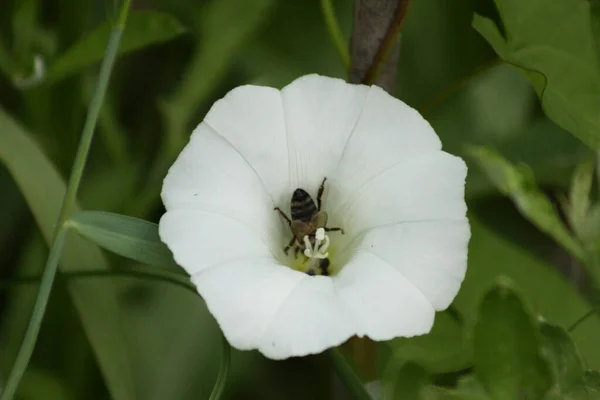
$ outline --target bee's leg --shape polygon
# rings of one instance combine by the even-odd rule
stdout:
[[[284,254],[287,256],[290,248],[294,243],[296,239],[295,236],[290,240],[290,241],[286,247],[284,249]]]
[[[279,207],[275,207],[274,210],[278,211],[281,216],[286,220],[289,225],[291,225],[291,220]],[[291,247],[291,244],[290,245]]]
[[[325,182],[327,178],[325,176],[318,190],[317,199],[317,206],[319,212],[321,210],[322,196],[323,195]]]
[[[326,227],[323,229],[327,232],[335,231],[339,231],[343,234],[345,234],[344,230],[342,228],[338,227],[334,227],[328,228],[330,227]]]

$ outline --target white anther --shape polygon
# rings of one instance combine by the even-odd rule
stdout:
[[[317,241],[323,241],[325,237],[325,232],[324,228],[319,228],[316,230],[315,237]]]
[[[319,228],[315,235],[315,241],[314,248],[307,234],[303,239],[305,245],[304,256],[311,258],[322,259],[327,258],[329,254],[326,251],[329,245],[329,238],[325,233],[323,228]]]

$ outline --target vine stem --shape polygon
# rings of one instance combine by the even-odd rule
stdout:
[[[67,231],[65,223],[69,218],[75,206],[77,193],[81,180],[91,145],[100,110],[106,91],[112,70],[118,51],[119,44],[129,11],[131,0],[124,0],[117,23],[112,30],[100,70],[99,77],[88,111],[66,191],[62,204],[42,278],[30,319],[18,353],[1,396],[0,400],[9,400],[13,399],[33,353],[37,339],[56,275],[61,254],[63,249]]]
[[[399,0],[394,17],[385,35],[382,40],[371,65],[367,71],[363,79],[363,83],[369,85],[375,84],[378,76],[394,46],[401,32],[403,25],[411,0]]]
[[[336,369],[338,375],[351,397],[356,400],[370,400],[371,398],[354,369],[349,363],[339,347],[335,347],[328,350],[329,355]]]
[[[339,56],[347,71],[350,66],[350,55],[340,27],[332,4],[332,0],[321,0],[321,7],[325,22],[329,32],[330,37],[337,51]]]

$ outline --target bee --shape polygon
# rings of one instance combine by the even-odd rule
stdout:
[[[314,246],[316,230],[322,227],[326,232],[339,231],[344,234],[343,229],[338,227],[327,227],[328,216],[326,212],[321,210],[323,193],[324,193],[326,177],[325,177],[318,189],[317,200],[316,204],[309,194],[304,189],[298,188],[293,192],[291,200],[291,219],[278,207],[274,208],[287,222],[292,232],[293,236],[289,243],[284,249],[284,253],[287,255],[290,248],[295,244],[295,257],[301,250],[305,250],[304,238],[306,235]],[[323,275],[328,275],[327,271],[330,261],[326,258],[318,260],[318,266],[321,270]],[[314,275],[314,271],[311,269],[308,275]]]

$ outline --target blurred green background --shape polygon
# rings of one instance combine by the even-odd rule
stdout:
[[[532,168],[539,184],[552,195],[565,193],[574,167],[594,154],[545,116],[528,78],[504,63],[471,25],[474,11],[499,21],[492,0],[415,0],[408,14],[402,36],[396,96],[421,111],[439,133],[446,151],[465,157],[470,167],[467,190],[472,230],[467,278],[451,310],[457,321],[451,331],[422,341],[400,340],[375,346],[357,342],[347,346],[365,380],[384,379],[392,358],[414,358],[443,374],[471,366],[470,347],[460,341],[470,331],[479,300],[498,275],[514,278],[532,307],[559,325],[567,326],[588,311],[585,272],[549,239],[519,215],[510,201],[500,195],[467,154],[468,145],[492,146],[513,162],[522,161]],[[82,209],[112,211],[157,222],[163,210],[158,195],[167,168],[212,103],[238,84],[252,83],[281,87],[303,74],[314,73],[345,78],[345,71],[328,36],[318,0],[136,0],[124,44],[137,49],[120,55],[110,84],[79,197]],[[96,0],[3,0],[0,11],[0,278],[6,283],[0,286],[0,382],[7,377],[24,333],[38,286],[17,279],[41,275],[57,208],[70,170],[105,44],[99,39],[69,54],[69,49],[97,27],[116,18],[116,2]],[[71,279],[59,276],[30,367],[21,385],[18,399],[108,399],[109,391],[127,393],[135,399],[205,399],[210,392],[219,366],[221,338],[216,324],[199,296],[166,283],[145,281],[129,277]],[[278,362],[269,361],[255,352],[235,352],[227,396],[242,399],[324,399],[343,394],[325,355]],[[133,262],[101,251],[80,239],[72,238],[63,257],[62,269],[76,271],[99,267],[130,268]],[[578,327],[573,336],[589,368],[600,368],[600,320],[595,316]],[[337,0],[333,2],[346,39],[351,35],[353,0]],[[36,57],[44,61],[47,76],[39,82],[30,82]]]

